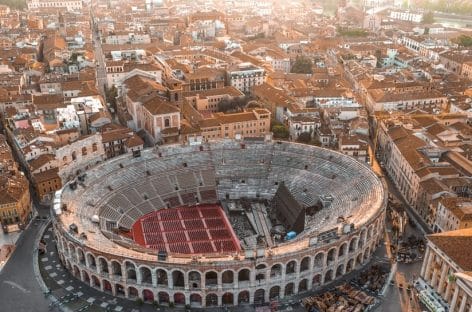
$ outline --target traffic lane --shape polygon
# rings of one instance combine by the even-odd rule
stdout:
[[[34,272],[33,265],[34,249],[38,246],[34,246],[35,239],[39,234],[43,221],[33,221],[30,227],[28,227],[18,241],[16,249],[3,269],[0,273],[0,294],[1,310],[6,311],[16,311],[20,312],[27,311],[47,311],[49,304],[37,282]]]

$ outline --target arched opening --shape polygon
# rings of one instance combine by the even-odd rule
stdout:
[[[301,262],[300,265],[300,272],[304,272],[309,270],[310,264],[310,259],[311,261],[310,257],[304,257]]]
[[[340,247],[338,251],[338,258],[342,257],[346,254],[347,244],[348,243],[343,243]]]
[[[271,267],[270,275],[271,279],[272,279],[276,278],[281,277],[282,273],[282,265],[280,264],[276,264]]]
[[[349,249],[349,253],[353,253],[356,250],[357,246],[357,237],[353,238],[352,238],[350,242]]]
[[[285,293],[284,291],[285,296],[290,296],[294,294],[294,284],[292,283],[290,283],[285,286]]]
[[[364,260],[368,260],[368,259],[370,255],[370,247],[367,247],[364,253]]]
[[[80,272],[79,268],[75,265],[74,264],[73,271],[73,276],[78,279],[81,279]]]
[[[87,284],[89,285],[90,283],[90,278],[87,272],[86,271],[82,271],[83,281]]]
[[[327,256],[327,264],[328,266],[334,263],[336,255],[336,248],[333,248],[329,250]]]
[[[241,291],[238,296],[238,304],[248,304],[249,302],[249,292],[247,291]]]
[[[337,278],[342,276],[344,272],[344,265],[342,264],[340,265],[339,265],[336,271],[336,278]]]
[[[206,306],[209,307],[217,306],[218,304],[218,298],[216,294],[212,293],[213,294],[208,294],[206,297]]]
[[[358,254],[358,255],[356,259],[356,264],[358,265],[362,265],[363,263],[363,254],[362,253]]]
[[[294,274],[296,270],[296,262],[292,260],[293,261],[288,262],[286,265],[286,274]]]
[[[77,158],[76,151],[73,151],[71,155],[73,161],[75,161]]]
[[[190,297],[190,303],[191,307],[197,308],[195,307],[201,307],[202,305],[202,297],[198,294],[191,294]]]
[[[152,285],[152,275],[151,270],[147,267],[140,267],[139,270],[140,270],[141,278],[141,283],[143,284]]]
[[[315,257],[314,263],[314,267],[317,268],[322,268],[324,264],[324,253],[318,253]]]
[[[318,274],[314,275],[314,276],[312,280],[312,286],[315,287],[320,286],[322,282],[322,278],[321,274]]]
[[[243,269],[238,272],[238,283],[245,282],[249,282],[250,280],[250,273],[249,269]]]
[[[210,271],[205,273],[205,286],[208,287],[216,287],[217,285],[217,273],[213,271]]]
[[[254,304],[264,304],[265,300],[265,293],[264,289],[257,289],[254,294]]]
[[[143,292],[143,301],[149,303],[153,303],[154,301],[154,295],[152,291],[148,289],[144,289]]]
[[[166,128],[170,127],[170,119],[169,118],[165,118],[164,121],[164,127]]]
[[[132,263],[127,261],[125,262],[126,272],[126,278],[129,283],[136,283],[137,281],[136,276],[136,272],[135,265]]]
[[[162,292],[162,291],[158,293],[158,303],[161,304],[169,304],[169,294],[165,292]]]
[[[172,276],[173,284],[174,287],[184,287],[184,275],[181,271],[177,270],[176,270],[172,272]]]
[[[274,287],[270,288],[269,294],[269,298],[270,300],[277,299],[279,298],[280,294],[280,287],[278,286],[272,286]]]
[[[201,287],[201,276],[199,272],[195,271],[192,271],[188,273],[189,287],[192,289],[200,289]]]
[[[185,295],[182,293],[175,293],[174,296],[174,304],[177,305],[185,305],[186,301],[185,303]]]
[[[81,149],[82,153],[82,156],[86,156],[87,154],[87,147],[82,147],[82,151]]]
[[[77,250],[79,263],[84,266],[86,265],[84,251],[83,253],[82,249],[78,248]]]
[[[115,290],[116,296],[123,297],[125,297],[126,296],[124,287],[120,284],[115,284]]]
[[[324,282],[327,283],[333,280],[333,272],[334,271],[331,270],[327,271],[325,275]]]
[[[346,267],[346,273],[347,273],[351,272],[354,267],[354,259],[350,259],[347,264]]]
[[[128,287],[128,298],[132,299],[136,299],[139,295],[138,290],[134,287]]]
[[[232,270],[227,270],[222,273],[222,284],[224,284],[228,285],[233,284],[234,275]]]
[[[233,294],[228,292],[226,293],[224,293],[222,297],[222,304],[225,305],[233,305],[234,303],[234,301]]]
[[[108,265],[107,261],[103,258],[99,258],[99,266],[102,273],[109,273]]]
[[[115,277],[120,278],[121,278],[122,274],[122,271],[121,266],[119,262],[113,260],[111,263],[111,267],[112,273]]]
[[[373,235],[373,226],[371,226],[373,225],[369,226],[366,239],[369,240]]]
[[[107,294],[112,294],[112,288],[111,283],[107,280],[103,280],[103,288],[104,292],[109,293]]]
[[[266,269],[267,269],[265,264],[260,264],[256,266],[256,274],[255,278],[257,283],[261,283],[264,279],[265,281],[265,275]]]
[[[299,284],[298,291],[299,293],[304,292],[308,290],[308,286],[307,279],[302,279],[304,280],[301,280]]]
[[[92,286],[99,289],[101,288],[101,284],[99,279],[95,276],[92,275]]]
[[[89,264],[89,268],[95,271],[96,271],[96,262],[95,258],[92,254],[88,253],[90,254],[87,254],[88,264]]]
[[[358,248],[362,248],[364,246],[365,242],[366,235],[366,231],[365,229],[361,231],[360,240],[359,238]]]
[[[167,273],[166,271],[162,269],[158,269],[156,272],[157,278],[157,284],[163,286],[168,286],[168,280]]]

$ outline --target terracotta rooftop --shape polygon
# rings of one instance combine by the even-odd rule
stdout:
[[[462,269],[465,271],[472,271],[472,252],[466,252],[472,250],[472,228],[458,230],[445,232],[429,235],[427,237],[429,241],[430,241],[442,251],[458,265]]]

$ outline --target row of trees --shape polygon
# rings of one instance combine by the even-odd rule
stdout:
[[[22,10],[22,9],[26,8],[26,0],[0,0],[0,4],[2,5],[6,5],[12,9]]]

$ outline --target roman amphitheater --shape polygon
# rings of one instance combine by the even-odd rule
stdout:
[[[243,141],[225,140],[199,145],[171,145],[145,150],[138,155],[124,155],[97,165],[67,184],[55,195],[54,206],[55,215],[53,223],[59,255],[64,266],[85,283],[113,295],[163,304],[199,307],[264,303],[276,298],[282,298],[323,287],[353,270],[358,269],[369,260],[382,237],[386,203],[384,186],[375,174],[365,165],[334,151],[300,144],[252,139]]]

